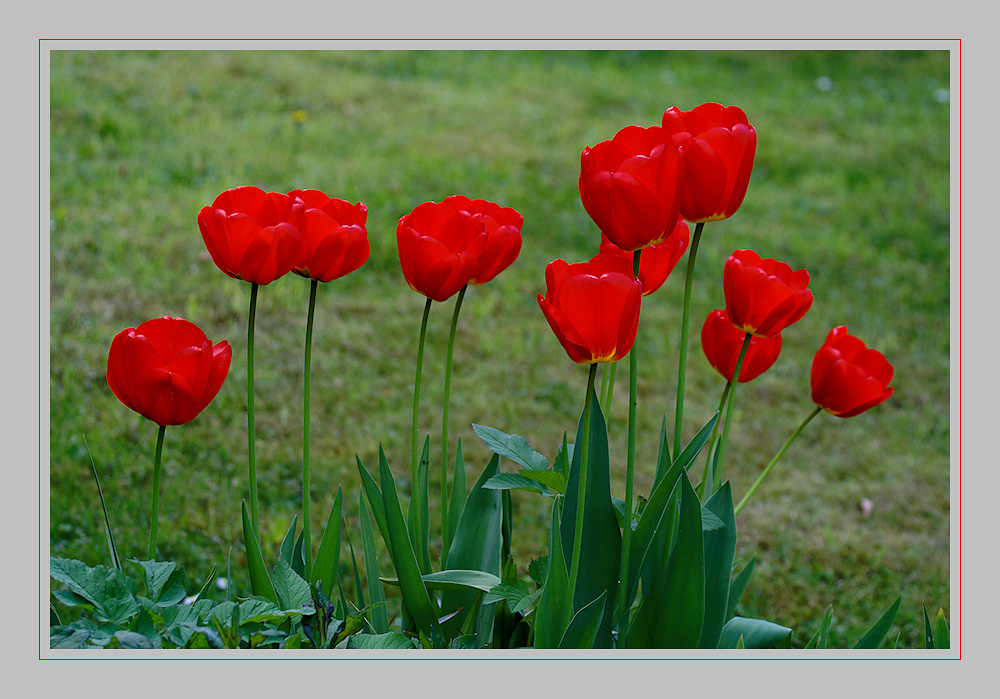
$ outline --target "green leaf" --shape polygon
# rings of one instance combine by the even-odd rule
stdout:
[[[667,474],[672,463],[670,458],[669,447],[667,437],[667,432],[666,413],[664,415],[661,427],[657,465],[654,481],[654,489]]]
[[[448,511],[448,550],[450,551],[465,506],[467,491],[464,456],[461,437],[458,437],[455,464],[452,481],[450,501]]]
[[[546,458],[529,446],[524,438],[518,435],[509,435],[495,428],[474,424],[472,426],[475,432],[489,449],[500,456],[508,458],[529,470],[548,470],[548,463]]]
[[[492,604],[498,602],[504,602],[512,613],[522,612],[527,608],[523,605],[530,605],[530,601],[526,602],[532,596],[527,583],[521,580],[505,581],[488,591],[483,600],[484,605]]]
[[[297,514],[293,519],[280,545],[279,554],[279,558],[285,561],[291,565],[293,557],[295,542],[295,536],[297,528]]]
[[[69,626],[50,627],[50,649],[76,649],[86,647],[88,639],[91,637],[92,632],[86,629],[76,628]]]
[[[397,632],[389,632],[380,634],[357,634],[350,636],[347,642],[347,648],[366,650],[411,650],[416,647],[412,639],[403,633]]]
[[[714,514],[711,510],[706,507],[702,507],[702,523],[703,531],[707,532],[717,530],[725,526],[725,522]]]
[[[934,632],[933,636],[934,640],[934,647],[937,649],[950,649],[950,633],[945,614],[943,609],[939,608],[936,616]]]
[[[91,568],[81,561],[50,556],[50,574],[52,578],[68,586],[71,592],[93,604],[96,617],[100,620],[118,624],[123,623],[132,616],[140,611],[135,595],[135,582],[119,569],[110,569],[102,565]]]
[[[756,563],[756,556],[753,556],[749,562],[735,579],[731,583],[730,588],[729,599],[726,616],[731,618],[735,613],[736,609],[747,587]]]
[[[790,648],[792,629],[764,620],[739,617],[734,617],[728,621],[723,629],[719,647],[723,649],[732,649],[741,647],[748,649],[763,649]]]
[[[567,479],[565,474],[551,470],[544,470],[532,471],[523,469],[518,472],[523,477],[541,484],[549,490],[559,493],[564,493],[566,489]]]
[[[539,588],[545,585],[548,569],[548,555],[533,560],[529,563],[528,570],[529,575]]]
[[[469,589],[487,592],[502,583],[500,577],[482,571],[470,570],[458,570],[451,569],[427,574],[420,576],[428,589],[451,590],[459,590],[464,591]],[[397,578],[381,578],[384,583],[398,587],[400,583]]]
[[[730,484],[728,480],[708,501],[702,509],[702,518],[705,576],[705,614],[699,644],[700,648],[717,648],[727,616],[731,578],[737,541],[737,532]],[[706,515],[718,520],[719,526],[708,530],[705,524]]]
[[[127,630],[118,630],[114,635],[121,645],[122,649],[154,649],[156,647],[151,640],[142,634]]]
[[[519,474],[509,473],[499,473],[484,483],[483,487],[487,489],[496,490],[523,489],[542,494],[548,494],[548,489],[536,480],[524,476]]]
[[[371,522],[363,496],[359,491],[359,518],[368,590],[368,597],[374,607],[368,617],[376,633],[388,633],[388,619],[385,604],[384,590],[380,581],[380,569]]]
[[[806,649],[827,649],[829,638],[828,640],[829,629],[832,619],[832,605],[827,608],[817,631],[804,647]]]
[[[569,583],[567,568],[561,543],[561,536],[559,530],[559,511],[560,500],[553,500],[550,518],[548,560],[545,583],[534,620],[535,640],[535,647],[549,649],[557,647],[572,617],[572,610],[568,587]]]
[[[678,467],[660,479],[651,494],[640,516],[634,531],[628,571],[628,582],[626,608],[630,608],[642,581],[644,591],[651,589],[671,550],[676,536],[680,502],[680,486],[678,477],[684,470]]]
[[[332,594],[334,584],[338,576],[341,544],[340,527],[342,504],[342,488],[338,485],[338,490],[327,521],[311,572],[309,584],[314,584],[318,579],[322,581],[324,594],[329,598]]]
[[[565,649],[590,649],[595,648],[606,612],[606,606],[605,598],[608,591],[604,591],[594,600],[580,609],[574,616],[567,628],[560,642],[559,647]]]
[[[416,474],[416,483],[411,484],[412,490],[407,515],[407,524],[411,543],[422,573],[427,573],[431,572],[429,549],[429,534],[430,526],[428,484],[429,458],[429,434],[425,439]]]
[[[574,610],[581,608],[606,592],[605,602],[610,608],[614,603],[620,566],[621,546],[621,535],[610,489],[610,461],[607,428],[599,402],[592,390],[587,476],[583,517],[583,535],[578,578],[572,596]],[[560,527],[563,551],[573,552],[578,494],[580,488],[581,450],[575,449],[569,472]],[[597,643],[600,648],[611,647],[612,608],[602,616],[602,626]],[[576,437],[576,445],[582,444],[583,420],[582,414]]]
[[[187,595],[184,585],[185,581],[184,567],[179,567],[176,562],[148,560],[142,561],[132,557],[131,562],[139,566],[144,571],[144,582],[149,599],[160,606],[171,606],[183,600]]]
[[[421,571],[413,548],[411,544],[396,492],[396,487],[383,451],[380,446],[380,477],[383,503],[392,561],[400,581],[400,589],[405,607],[420,630],[427,632],[432,630],[439,631],[436,611],[421,578]]]
[[[658,575],[652,589],[643,591],[643,597],[630,628],[627,643],[630,648],[693,648],[698,645],[703,625],[705,609],[705,579],[701,505],[685,471],[680,479],[681,496],[677,539],[665,568]]]
[[[680,455],[674,460],[673,465],[682,468],[687,469],[694,460],[695,460],[709,438],[714,427],[719,418],[719,412],[716,412],[706,425],[701,429],[682,451]]]
[[[901,604],[901,595],[895,601],[889,608],[872,626],[853,647],[855,649],[875,649],[881,644],[895,619]]]
[[[384,542],[388,545],[389,537],[381,490],[362,462],[360,458],[356,456],[357,464],[364,492]]]
[[[244,538],[251,584],[253,594],[263,596],[278,604],[278,597],[273,584],[268,574],[261,551],[258,537],[254,531],[249,516],[245,500],[242,500],[242,517]]]
[[[280,558],[273,572],[273,581],[279,604],[284,610],[297,610],[312,601],[312,596],[308,582],[296,573],[288,562]]]
[[[113,567],[120,570],[122,569],[121,563],[115,542],[112,528],[109,516],[99,478],[98,472],[85,435],[82,435],[90,460],[104,516],[106,538]]]

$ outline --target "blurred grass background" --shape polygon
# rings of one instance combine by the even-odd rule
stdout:
[[[738,499],[810,409],[808,367],[829,329],[842,323],[894,362],[896,392],[889,402],[853,419],[821,416],[810,425],[740,516],[739,567],[756,554],[759,566],[739,612],[793,626],[799,646],[815,631],[827,606],[834,604],[833,645],[851,645],[900,592],[904,602],[891,634],[904,647],[922,647],[921,602],[950,614],[949,489],[949,57],[947,51],[546,52],[60,51],[51,53],[50,540],[51,554],[107,564],[103,520],[84,439],[94,453],[122,557],[145,557],[155,426],[119,404],[105,382],[106,354],[114,333],[153,317],[179,314],[235,348],[230,376],[214,403],[190,425],[167,429],[159,532],[160,558],[180,561],[194,589],[217,563],[222,576],[231,562],[237,592],[247,592],[239,512],[246,489],[246,318],[250,285],[222,275],[207,256],[196,222],[197,212],[223,190],[244,183],[279,191],[308,187],[368,205],[372,258],[359,272],[320,288],[313,352],[312,463],[314,533],[321,531],[338,485],[344,485],[347,525],[357,527],[357,454],[371,467],[381,442],[402,481],[408,473],[413,364],[423,298],[408,288],[399,269],[394,236],[396,220],[421,202],[460,193],[515,207],[525,216],[523,252],[512,268],[466,297],[456,342],[450,433],[463,438],[470,484],[490,456],[469,427],[474,422],[521,434],[550,459],[581,410],[587,370],[568,361],[536,305],[546,263],[557,257],[579,262],[595,253],[598,232],[578,201],[579,152],[630,124],[657,125],[664,109],[713,101],[742,106],[759,134],[756,164],[745,204],[731,220],[707,224],[699,252],[694,291],[685,440],[713,413],[724,385],[701,354],[698,335],[707,312],[724,305],[720,273],[727,254],[742,246],[810,270],[816,302],[805,318],[785,333],[782,356],[769,373],[740,389],[726,468]],[[260,289],[256,327],[257,447],[264,546],[271,557],[300,504],[302,350],[309,282],[292,275]],[[649,494],[662,415],[672,424],[683,279],[682,268],[644,304],[640,336],[638,494]],[[453,304],[435,304],[430,317],[420,425],[438,449],[445,344]],[[549,501],[518,491],[514,551],[520,572],[545,549]],[[610,422],[615,494],[623,494],[628,362],[620,367]]]

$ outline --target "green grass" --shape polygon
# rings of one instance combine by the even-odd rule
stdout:
[[[742,246],[810,270],[816,302],[805,318],[785,333],[782,356],[771,371],[740,390],[725,471],[738,498],[811,408],[807,381],[812,357],[831,327],[843,323],[894,362],[896,394],[887,403],[848,421],[821,415],[809,426],[740,516],[739,562],[756,555],[759,566],[740,612],[793,626],[799,646],[814,632],[827,605],[834,604],[833,642],[848,646],[902,592],[904,603],[891,633],[903,647],[922,647],[921,602],[950,614],[949,447],[949,106],[937,97],[949,84],[949,56],[943,52],[70,52],[51,53],[51,375],[50,546],[53,554],[107,563],[103,521],[82,436],[93,450],[123,558],[145,555],[156,426],[123,407],[106,387],[106,357],[114,333],[160,314],[186,317],[234,348],[233,367],[216,401],[191,424],[166,430],[159,536],[161,558],[177,559],[199,584],[215,563],[245,571],[239,512],[246,490],[246,318],[250,285],[224,276],[210,261],[198,232],[196,212],[224,189],[244,183],[280,191],[307,186],[368,205],[372,258],[359,272],[319,288],[313,349],[312,466],[314,532],[324,523],[338,485],[344,484],[347,524],[357,527],[357,454],[371,467],[382,443],[397,474],[408,473],[413,364],[424,298],[409,290],[398,267],[395,222],[418,203],[460,193],[511,205],[525,216],[523,252],[514,267],[466,297],[456,343],[450,434],[462,435],[471,483],[489,457],[469,425],[477,422],[519,434],[551,459],[582,407],[587,370],[568,361],[536,307],[547,261],[583,261],[595,252],[597,230],[582,208],[577,189],[580,151],[630,124],[655,125],[666,108],[715,101],[743,106],[758,133],[758,154],[746,202],[731,220],[706,225],[696,269],[684,434],[690,438],[716,407],[723,385],[702,355],[697,337],[706,313],[724,304],[720,274],[727,254]],[[260,289],[256,339],[257,452],[264,550],[273,552],[300,505],[302,352],[309,283],[292,275]],[[672,422],[683,280],[681,271],[644,304],[640,335],[638,494],[649,494],[662,413]],[[445,342],[453,304],[435,304],[430,317],[420,424],[438,450]],[[521,572],[546,547],[547,501],[517,493],[514,552]],[[627,417],[627,363],[622,363],[610,419],[614,488],[622,495]],[[867,518],[859,508],[862,497],[875,503]]]

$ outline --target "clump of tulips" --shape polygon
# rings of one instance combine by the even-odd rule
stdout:
[[[389,458],[380,445],[377,477],[357,458],[361,487],[358,498],[365,583],[351,544],[355,598],[348,598],[339,578],[342,495],[339,491],[318,548],[313,547],[310,507],[310,363],[317,288],[360,268],[368,258],[367,208],[310,189],[279,193],[243,186],[222,193],[196,217],[214,264],[231,277],[249,283],[247,374],[248,494],[242,517],[252,599],[269,605],[273,642],[284,647],[425,648],[696,648],[789,647],[792,630],[764,620],[740,618],[733,613],[754,566],[733,577],[737,515],[811,419],[823,411],[842,418],[857,416],[891,397],[893,368],[884,356],[838,325],[816,352],[809,381],[815,407],[738,502],[723,474],[738,385],[768,372],[782,351],[782,336],[814,306],[808,272],[750,250],[735,250],[721,270],[725,307],[710,311],[701,329],[704,356],[725,381],[717,410],[686,445],[682,438],[693,271],[705,223],[724,221],[738,212],[750,182],[758,136],[741,108],[711,103],[686,111],[671,107],[655,127],[625,126],[613,138],[583,149],[578,187],[583,206],[596,225],[593,257],[583,261],[552,260],[539,277],[541,314],[571,361],[589,367],[577,433],[549,460],[518,436],[477,424],[474,430],[494,454],[470,490],[467,486],[461,441],[450,451],[449,412],[454,343],[461,307],[470,286],[485,285],[512,264],[521,252],[523,216],[511,207],[458,194],[422,203],[400,218],[396,230],[399,260],[407,285],[426,298],[417,338],[406,508]],[[292,522],[274,567],[267,567],[260,534],[254,426],[254,320],[258,290],[291,272],[311,280],[304,357],[301,533]],[[213,345],[193,323],[176,318],[151,319],[114,337],[108,359],[107,382],[123,404],[161,426],[156,447],[148,566],[155,565],[160,460],[165,426],[189,422],[211,402],[227,376],[232,354],[227,342]],[[687,254],[673,430],[664,418],[652,491],[641,498],[634,492],[638,362],[636,344],[645,305]],[[454,299],[446,359],[440,442],[435,455],[428,435],[421,446],[417,429],[425,342],[431,306]],[[512,489],[533,491],[552,498],[547,555],[527,565],[528,579],[519,578],[510,540],[521,535],[512,519]],[[613,497],[606,410],[618,361],[629,359],[628,447],[623,498]],[[439,456],[440,501],[432,524],[429,497],[432,455]],[[202,638],[207,645],[223,644],[223,632],[173,630],[159,638]],[[858,645],[874,648],[894,617],[898,602]],[[379,560],[374,532],[382,536],[390,566]],[[208,608],[191,623],[209,629],[213,611]],[[811,639],[809,646],[825,645],[825,633]],[[692,472],[704,453],[701,476]]]

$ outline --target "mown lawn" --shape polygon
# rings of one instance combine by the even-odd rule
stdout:
[[[155,426],[119,404],[105,382],[107,351],[114,333],[161,314],[186,317],[235,349],[231,374],[215,402],[191,424],[167,430],[159,532],[160,556],[184,564],[191,587],[231,564],[236,590],[247,592],[239,512],[246,490],[246,318],[250,285],[224,276],[209,259],[196,224],[197,212],[223,190],[244,183],[279,191],[308,187],[368,205],[372,258],[359,272],[320,288],[313,352],[312,439],[314,532],[324,523],[338,485],[344,486],[347,526],[356,527],[359,485],[354,455],[375,464],[381,443],[398,474],[407,472],[415,348],[424,298],[408,288],[400,273],[394,235],[396,221],[418,203],[460,193],[513,206],[525,216],[523,251],[512,269],[466,296],[456,344],[450,433],[462,437],[471,483],[489,456],[469,425],[479,422],[521,435],[551,458],[581,410],[587,370],[568,361],[536,306],[546,263],[557,257],[578,262],[594,254],[598,232],[579,202],[579,152],[630,124],[655,125],[666,108],[715,101],[742,106],[758,132],[758,156],[745,204],[731,220],[706,225],[695,276],[684,435],[690,438],[714,411],[724,384],[702,356],[697,333],[707,312],[724,304],[720,270],[729,252],[746,246],[810,271],[816,302],[805,318],[785,333],[782,356],[771,371],[739,391],[726,468],[738,498],[810,409],[808,374],[813,355],[832,326],[845,324],[896,365],[895,394],[887,403],[848,421],[821,414],[808,428],[740,516],[739,566],[756,554],[758,568],[740,611],[794,627],[798,646],[814,632],[827,605],[834,604],[833,644],[850,645],[900,593],[904,602],[892,633],[902,647],[922,647],[921,603],[950,612],[949,446],[950,336],[949,56],[947,52],[586,52],[58,51],[51,54],[50,543],[52,554],[107,564],[103,520],[84,439],[94,453],[122,557],[145,557]],[[261,289],[256,322],[257,451],[264,549],[273,552],[300,505],[302,351],[309,283],[293,274]],[[649,494],[663,413],[672,424],[683,279],[680,269],[644,306],[640,335],[638,494]],[[435,304],[430,317],[420,425],[438,449],[445,343],[453,304]],[[516,493],[514,551],[521,574],[546,546],[548,503],[530,493]],[[623,495],[628,362],[620,366],[610,421],[615,493]]]

